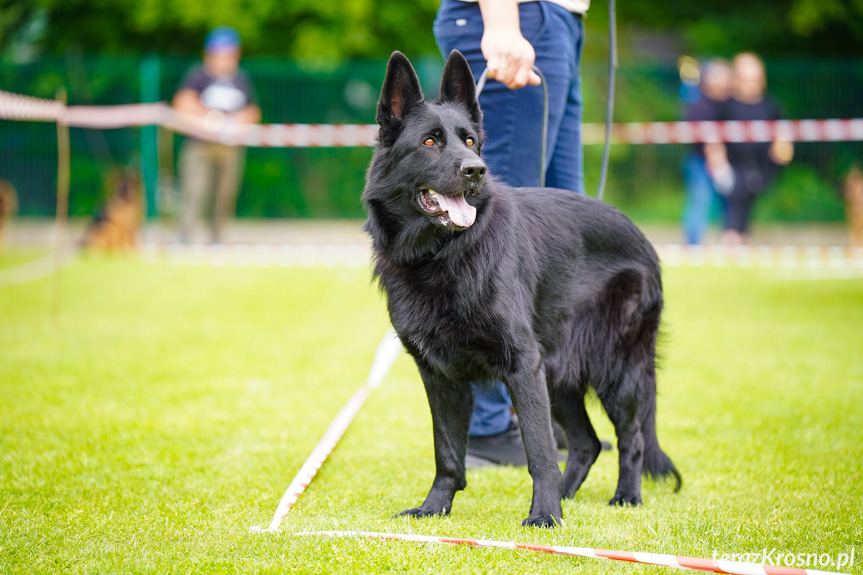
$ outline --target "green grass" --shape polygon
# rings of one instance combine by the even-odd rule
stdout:
[[[279,269],[170,267],[120,259],[89,259],[63,270],[61,314],[52,322],[49,279],[0,291],[0,572],[163,573],[307,572],[544,573],[668,573],[667,569],[529,553],[362,540],[336,540],[248,534],[250,525],[267,524],[284,490],[337,411],[365,379],[375,349],[388,324],[383,301],[369,281],[369,269]],[[410,359],[402,356],[382,387],[374,392],[332,456],[284,523],[288,531],[324,529],[372,530],[483,538],[703,556],[771,550],[838,555],[856,549],[856,574],[863,560],[863,329],[863,280],[779,281],[779,272],[751,270],[668,269],[659,407],[659,438],[685,477],[683,490],[675,495],[668,484],[645,482],[643,508],[608,508],[616,480],[616,455],[603,453],[575,499],[564,503],[565,526],[551,531],[520,528],[529,506],[531,482],[525,469],[487,469],[468,472],[469,489],[457,495],[452,516],[419,521],[391,516],[421,502],[434,474],[430,420],[422,386]],[[613,439],[612,427],[595,403],[590,412],[601,437]]]
[[[29,249],[19,249],[11,250],[0,245],[0,270],[17,266],[23,264],[31,263],[40,259],[48,254],[47,250]]]

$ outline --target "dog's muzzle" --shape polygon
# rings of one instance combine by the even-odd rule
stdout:
[[[460,170],[466,184],[468,191],[474,196],[478,195],[478,191],[481,183],[486,173],[487,169],[483,161],[478,157],[464,159],[461,163]]]

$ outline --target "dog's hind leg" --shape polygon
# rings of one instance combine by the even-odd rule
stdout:
[[[568,445],[568,455],[563,479],[562,496],[566,498],[572,498],[583,483],[591,467],[601,452],[601,444],[587,414],[584,401],[584,394],[570,388],[563,388],[553,385],[550,391],[553,416],[562,427],[566,433]]]
[[[551,527],[562,522],[561,493],[561,478],[552,430],[549,406],[549,399],[544,370],[539,360],[537,352],[536,367],[532,369],[523,369],[505,378],[515,408],[518,415],[528,462],[528,470],[533,480],[533,495],[529,517],[522,522],[523,526]]]
[[[614,496],[609,503],[613,505],[641,505],[641,476],[643,464],[645,442],[638,413],[639,400],[637,396],[638,382],[634,380],[637,374],[627,373],[620,384],[611,389],[611,393],[599,395],[601,401],[615,428],[618,441],[619,461],[619,475],[617,488]]]
[[[409,515],[417,517],[449,514],[455,493],[466,487],[465,470],[465,460],[468,432],[473,405],[472,390],[468,384],[454,385],[421,367],[420,371],[426,390],[432,418],[436,468],[436,474],[431,488],[423,504],[419,507],[404,511],[399,515]]]

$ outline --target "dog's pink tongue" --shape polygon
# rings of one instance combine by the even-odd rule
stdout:
[[[468,204],[465,199],[463,193],[456,196],[447,196],[439,193],[436,198],[442,210],[447,212],[452,223],[460,227],[469,227],[474,223],[476,216],[476,208]]]

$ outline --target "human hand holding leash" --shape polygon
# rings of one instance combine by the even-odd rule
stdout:
[[[487,62],[488,77],[502,83],[511,89],[518,89],[528,85],[540,85],[541,79],[534,71],[535,53],[534,49],[521,33],[519,21],[518,5],[515,0],[504,1],[498,0],[479,0],[485,30],[481,42],[481,50]]]

